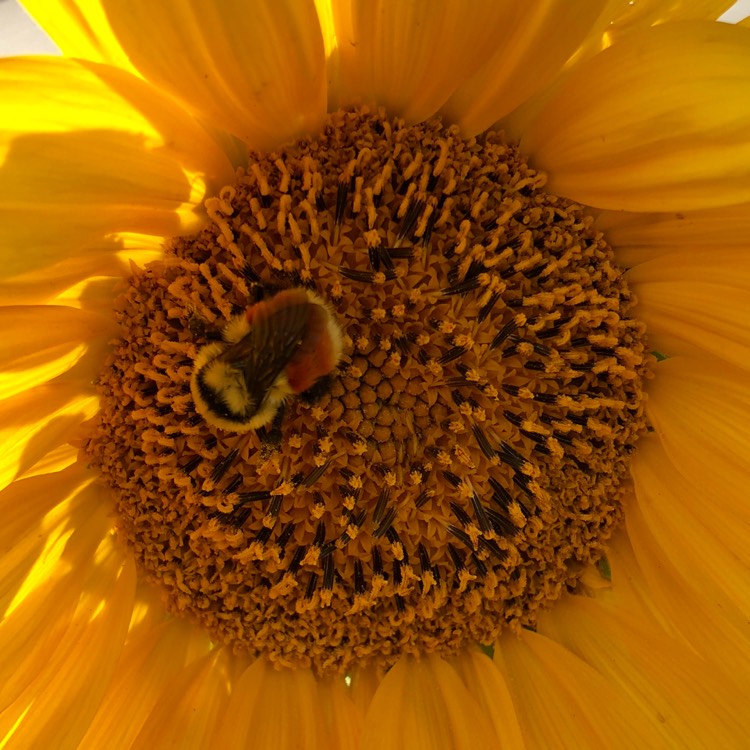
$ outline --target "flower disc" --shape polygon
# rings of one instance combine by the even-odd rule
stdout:
[[[435,119],[412,127],[368,108],[332,114],[323,132],[270,154],[254,154],[233,185],[205,203],[211,222],[198,236],[171,241],[163,260],[137,272],[115,305],[122,332],[99,383],[102,405],[98,426],[86,449],[116,495],[120,533],[133,547],[144,572],[163,586],[173,610],[187,613],[234,649],[292,666],[311,666],[321,673],[345,670],[357,661],[390,665],[401,653],[450,652],[472,642],[491,643],[505,625],[533,625],[537,611],[575,584],[584,566],[598,560],[621,515],[620,501],[634,444],[645,427],[642,390],[649,363],[642,324],[628,316],[634,302],[608,245],[579,205],[545,192],[544,180],[498,132],[467,140]],[[273,425],[240,435],[218,429],[196,413],[190,391],[193,358],[201,347],[218,337],[232,316],[286,288],[306,286],[327,302],[343,334],[343,356],[332,376],[285,405]]]

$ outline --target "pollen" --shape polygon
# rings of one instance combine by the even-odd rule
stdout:
[[[491,644],[504,628],[534,627],[538,612],[576,584],[587,565],[599,561],[621,517],[630,457],[646,425],[643,388],[651,367],[642,323],[630,316],[634,301],[609,246],[582,207],[545,191],[545,179],[496,131],[468,140],[436,118],[412,127],[379,111],[363,108],[331,114],[322,132],[269,154],[250,154],[250,165],[205,205],[208,223],[198,235],[169,241],[163,259],[135,272],[114,304],[121,331],[98,382],[102,410],[84,450],[115,496],[118,534],[134,551],[143,576],[161,587],[171,612],[188,617],[239,653],[265,656],[278,665],[313,668],[318,674],[346,672],[355,662],[387,667],[403,654],[450,653],[471,643]],[[307,392],[287,401],[271,425],[242,434],[225,432],[198,415],[189,390],[194,358],[202,347],[217,339],[231,317],[285,288],[309,287],[327,303],[342,332],[343,354],[336,370]]]

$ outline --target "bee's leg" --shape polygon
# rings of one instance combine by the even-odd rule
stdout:
[[[307,405],[314,405],[323,395],[329,391],[331,387],[332,379],[330,375],[325,375],[317,380],[313,386],[299,395],[300,400]]]
[[[270,448],[276,448],[280,447],[282,439],[282,427],[285,410],[284,403],[278,409],[273,420],[269,425],[261,427],[256,431],[262,444]]]
[[[195,312],[191,311],[188,317],[188,327],[194,339],[201,341],[213,342],[222,340],[222,331],[209,325],[207,321]]]

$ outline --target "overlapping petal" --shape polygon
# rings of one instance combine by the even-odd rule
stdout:
[[[0,276],[7,277],[55,263],[93,241],[122,230],[165,237],[195,229],[200,218],[196,210],[208,186],[215,188],[233,177],[228,159],[201,126],[176,105],[145,82],[113,67],[53,58],[16,58],[0,60],[0,160],[0,220],[3,226],[3,261]]]
[[[628,33],[621,41],[580,65],[563,83],[522,137],[522,147],[532,155],[535,164],[550,173],[550,190],[596,207],[632,211],[680,211],[736,204],[750,200],[750,143],[747,138],[750,116],[750,31],[735,26],[697,21],[665,24]]]

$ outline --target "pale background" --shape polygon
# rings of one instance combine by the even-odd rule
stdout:
[[[40,53],[56,53],[56,48],[41,30],[26,15],[16,0],[0,0],[0,56]],[[750,15],[750,0],[738,0],[734,7],[724,16],[724,20],[736,21]],[[57,0],[49,0],[50,3]]]

